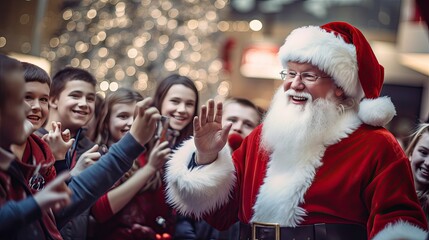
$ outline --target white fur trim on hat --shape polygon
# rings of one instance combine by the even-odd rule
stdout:
[[[361,120],[365,123],[369,125],[376,126],[384,126],[391,121],[394,116],[396,115],[396,111],[394,106],[389,97],[385,96],[386,97],[381,97],[374,99],[364,99],[360,102],[358,115]]]
[[[183,143],[183,146],[173,153],[172,157],[167,163],[166,174],[165,178],[167,185],[166,197],[168,203],[172,204],[181,213],[187,215],[191,214],[199,218],[204,214],[217,209],[227,202],[234,187],[236,180],[235,169],[228,144],[218,153],[218,157],[213,163],[206,165],[198,166],[191,170],[187,169],[192,155],[196,150],[193,137]]]
[[[395,223],[387,225],[384,229],[379,232],[373,239],[374,240],[400,240],[404,239],[411,240],[425,240],[428,233],[422,229],[416,226],[404,221],[399,221]]]
[[[348,96],[359,100],[365,96],[358,77],[358,65],[355,45],[347,43],[340,37],[317,26],[300,27],[292,31],[290,35],[286,39],[284,44],[279,51],[279,57],[284,68],[286,68],[288,62],[292,61],[299,62],[308,62],[317,67],[332,77],[338,86],[342,88]]]

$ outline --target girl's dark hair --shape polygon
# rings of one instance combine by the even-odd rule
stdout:
[[[161,112],[162,101],[163,102],[169,89],[174,85],[180,84],[186,86],[184,87],[190,88],[194,92],[196,97],[194,113],[193,117],[197,116],[197,112],[199,104],[199,98],[198,91],[193,81],[186,76],[182,76],[178,74],[172,74],[161,81],[157,87],[153,99],[153,105]],[[193,135],[193,121],[192,121],[180,131],[180,135],[176,139],[176,143],[180,143],[187,138]]]
[[[119,88],[118,90],[109,94],[105,99],[102,105],[102,109],[99,116],[97,127],[97,138],[96,142],[100,145],[107,145],[110,139],[109,125],[109,121],[112,107],[116,104],[123,103],[127,104],[128,103],[132,103],[137,102],[143,100],[143,97],[137,92],[133,90],[125,88]]]
[[[22,62],[22,65],[24,69],[24,77],[26,82],[35,82],[44,83],[48,84],[49,88],[51,85],[51,80],[47,72],[41,68],[33,64],[26,62]]]
[[[21,62],[15,59],[2,54],[0,54],[0,105],[2,108],[7,99],[9,94],[6,91],[6,84],[8,84],[7,79],[11,73],[16,72],[22,72],[23,68]]]

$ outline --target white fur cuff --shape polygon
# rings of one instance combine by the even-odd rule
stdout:
[[[391,224],[388,225],[373,238],[373,240],[405,240],[403,239],[410,240],[422,240],[426,239],[427,233],[427,232],[420,228],[407,222],[403,221],[398,221],[397,223]]]
[[[167,185],[167,202],[175,207],[180,213],[188,215],[192,214],[199,218],[205,213],[215,210],[228,201],[236,180],[235,170],[232,159],[229,147],[227,145],[219,152],[218,157],[213,163],[207,165],[195,167],[192,171],[188,169],[188,165],[195,150],[194,139],[192,138],[184,142],[185,143],[178,150],[174,152],[171,159],[167,162],[167,166],[165,178]]]

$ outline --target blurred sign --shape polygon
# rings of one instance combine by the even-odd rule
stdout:
[[[280,61],[277,54],[279,49],[279,46],[272,43],[260,43],[256,44],[253,44],[243,50],[242,59],[240,69],[241,74],[246,77],[253,78],[280,79],[279,73],[282,69]]]

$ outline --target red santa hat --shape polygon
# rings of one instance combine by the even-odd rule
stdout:
[[[349,24],[344,22],[334,22],[319,26],[311,26],[303,27],[293,30],[290,35],[286,38],[284,45],[279,49],[279,56],[284,68],[289,61],[311,63],[332,77],[336,84],[342,88],[347,96],[351,97],[360,102],[358,116],[365,123],[375,126],[383,126],[389,122],[395,116],[396,112],[394,106],[389,97],[379,97],[384,79],[384,69],[378,62],[368,42],[360,30]]]

